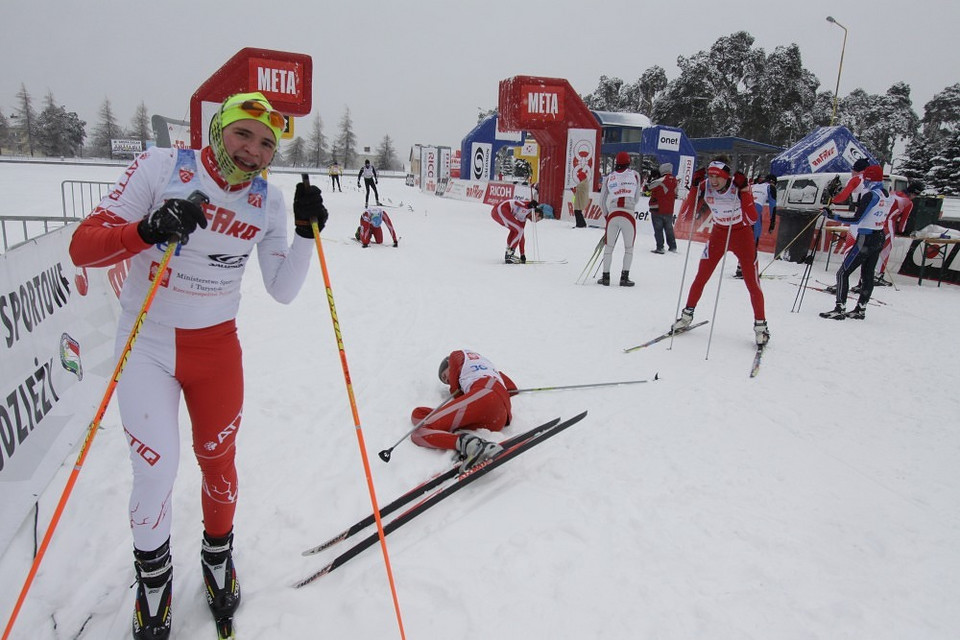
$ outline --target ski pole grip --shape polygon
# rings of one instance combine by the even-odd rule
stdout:
[[[306,186],[310,186],[310,181],[309,174],[305,173],[304,173],[302,174],[301,175],[302,179],[302,183]]]
[[[194,203],[194,204],[201,205],[209,203],[209,199],[207,195],[200,190],[194,190],[187,198],[187,200]]]

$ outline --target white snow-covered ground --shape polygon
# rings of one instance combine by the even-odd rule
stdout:
[[[331,214],[323,245],[378,499],[382,504],[451,463],[447,454],[402,443],[386,465],[376,455],[409,430],[412,407],[440,402],[446,392],[436,377],[437,362],[454,348],[470,347],[488,356],[524,388],[661,377],[657,382],[612,388],[533,392],[514,398],[514,421],[503,437],[553,418],[590,410],[586,420],[468,487],[387,538],[407,639],[485,639],[950,640],[960,637],[960,446],[958,385],[960,288],[897,277],[898,290],[878,287],[866,321],[826,321],[816,315],[834,304],[825,294],[808,290],[799,313],[791,313],[803,265],[776,261],[765,272],[786,277],[763,281],[772,338],[759,377],[749,379],[753,336],[748,294],[727,261],[714,322],[674,340],[626,355],[622,351],[667,329],[677,309],[687,243],[677,255],[655,255],[647,225],[637,239],[632,289],[575,284],[601,233],[547,220],[528,228],[528,258],[567,259],[567,264],[502,265],[505,231],[490,219],[487,207],[423,194],[397,180],[381,180],[382,196],[405,205],[389,210],[401,237],[400,246],[363,249],[350,240],[362,209],[363,198],[346,179],[344,192],[325,195]],[[376,547],[300,591],[289,586],[332,560],[335,551],[308,559],[299,555],[370,512],[370,503],[319,264],[292,306],[278,305],[265,294],[253,261],[246,279],[239,319],[248,391],[239,447],[241,494],[236,523],[236,560],[245,598],[236,620],[239,638],[400,638],[382,556]],[[31,640],[128,638],[134,573],[126,512],[130,471],[115,408],[110,409],[12,635]],[[174,499],[174,639],[216,637],[201,591],[199,485],[197,464],[185,454]],[[59,214],[61,180],[114,180],[121,168],[0,165],[7,212]],[[0,622],[5,623],[28,570],[33,542],[29,523],[0,561]],[[40,528],[45,528],[71,466],[72,456],[40,501]],[[697,319],[711,319],[720,278],[714,275],[697,310]],[[290,204],[298,175],[276,175]],[[684,296],[702,247],[691,246]],[[820,258],[813,277],[830,281]],[[613,272],[618,274],[623,247],[617,246]]]

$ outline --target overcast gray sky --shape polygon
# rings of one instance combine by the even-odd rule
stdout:
[[[105,98],[109,98],[117,118],[126,127],[141,100],[152,114],[187,120],[189,98],[195,89],[241,48],[254,47],[309,54],[313,59],[313,108],[320,113],[327,135],[334,136],[345,107],[349,107],[360,145],[376,146],[386,133],[391,136],[403,161],[414,143],[457,146],[475,124],[478,110],[496,106],[499,81],[519,74],[566,78],[581,95],[594,91],[602,73],[633,83],[646,68],[660,64],[671,80],[677,77],[676,59],[708,48],[720,37],[745,29],[768,54],[777,46],[797,43],[805,66],[820,79],[822,89],[835,89],[844,32],[825,18],[832,14],[848,31],[839,95],[859,87],[870,93],[883,93],[897,80],[909,83],[915,111],[922,116],[923,105],[942,89],[960,81],[960,49],[956,41],[960,17],[960,2],[934,0],[851,2],[820,0],[786,3],[767,0],[680,3],[607,0],[602,3],[568,0],[432,0],[337,2],[323,0],[249,1],[157,0],[149,3],[127,0],[36,0],[4,3],[0,33],[0,111],[9,117],[22,82],[39,108],[47,91],[88,123],[88,135]],[[310,133],[303,124],[297,133]]]

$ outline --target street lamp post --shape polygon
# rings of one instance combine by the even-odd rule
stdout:
[[[826,20],[831,23],[835,24],[844,31],[844,35],[839,66],[835,91],[835,96],[833,109],[833,113],[831,118],[830,125],[833,126],[835,121],[837,112],[839,95],[839,86],[842,69],[843,60],[847,35],[847,28],[835,20],[832,16],[828,16]]]

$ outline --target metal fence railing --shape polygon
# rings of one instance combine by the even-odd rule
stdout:
[[[61,189],[63,208],[63,216],[82,218],[89,214],[94,208],[112,188],[113,183],[107,182],[64,180],[61,184]]]
[[[34,238],[39,237],[68,224],[79,221],[89,214],[109,191],[114,183],[106,182],[80,181],[66,180],[61,183],[62,213],[60,217],[46,216],[0,216],[0,239],[2,239],[2,251],[6,252]]]

